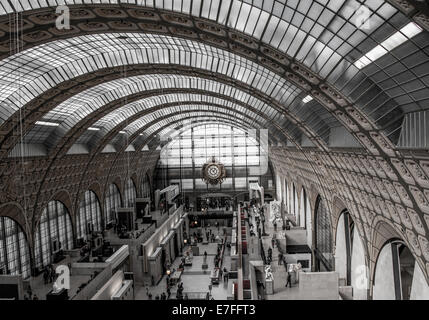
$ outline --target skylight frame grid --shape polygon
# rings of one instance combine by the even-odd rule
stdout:
[[[268,77],[282,83],[282,85],[288,85],[285,80],[281,79],[279,76],[264,68],[254,63],[229,53],[227,53],[228,59],[231,59],[231,56],[237,58],[234,61],[245,65],[238,67],[237,71],[243,75],[249,75],[245,78],[242,76],[237,79],[247,82],[252,81],[253,83],[255,78],[258,78],[258,82],[255,83],[255,85],[261,86],[261,83],[267,79]],[[95,68],[93,66],[97,67],[97,63],[100,63],[101,60],[94,61],[95,59],[91,57],[92,61],[90,62],[88,61],[90,57],[86,57],[83,61],[79,61],[75,64],[69,65],[61,65],[61,68],[63,75],[69,73],[77,75],[90,70]],[[120,51],[116,54],[112,55],[107,52],[103,55],[108,61],[108,63],[115,64],[121,62],[123,63],[128,60],[124,58],[128,51]],[[56,83],[57,81],[61,81],[58,76],[58,70],[53,71],[56,75],[55,80],[49,81],[51,85],[47,85],[46,87],[52,87],[53,83]],[[148,63],[159,62],[167,62],[167,59],[155,57],[153,61],[149,59]],[[161,51],[157,49],[151,49],[153,50],[146,49],[146,53],[152,53],[157,52],[166,53],[167,51]],[[32,78],[35,79],[35,76],[39,76],[37,80],[40,83],[40,76],[44,73],[39,73]],[[34,97],[34,95],[27,97],[24,102],[29,102],[27,101]],[[249,78],[251,74],[254,74],[257,73],[259,77],[252,76],[252,79]],[[75,44],[79,41],[77,38],[70,42]],[[21,77],[22,83],[26,83],[25,74],[23,80]],[[89,38],[94,42],[95,36],[93,35]],[[77,37],[82,38],[84,43],[87,36]],[[100,44],[97,48],[104,48],[104,46]],[[70,57],[70,53],[71,52],[67,51],[67,57]],[[211,62],[208,58],[206,61],[207,63]],[[35,69],[32,69],[32,74],[34,74]],[[41,93],[41,90],[37,90],[37,93]],[[248,68],[252,68],[252,71],[249,71]],[[58,54],[58,51],[55,51],[55,54]],[[192,41],[188,41],[188,43],[192,43]],[[26,71],[30,72],[30,68]],[[59,61],[58,56],[56,61]],[[104,65],[98,68],[105,67]],[[105,36],[100,38],[107,38]],[[62,41],[68,41],[66,40],[59,40]],[[77,50],[74,47],[73,50]],[[28,82],[30,81],[28,78]]]

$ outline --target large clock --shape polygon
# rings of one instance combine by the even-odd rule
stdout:
[[[212,157],[212,159],[202,166],[202,180],[206,182],[208,184],[214,185],[221,184],[224,180],[226,177],[226,170],[223,164],[216,161],[214,157]]]

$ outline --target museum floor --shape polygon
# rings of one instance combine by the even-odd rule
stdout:
[[[183,284],[184,288],[184,294],[189,293],[205,293],[209,292],[210,276],[211,271],[214,269],[214,259],[217,249],[217,243],[212,243],[204,244],[200,243],[198,244],[200,256],[193,256],[193,262],[192,266],[186,266],[180,280]],[[135,300],[145,300],[149,299],[146,292],[147,288],[152,295],[152,299],[166,291],[166,276],[165,274],[156,286],[147,287],[136,285],[135,290]],[[228,288],[231,287],[231,283],[225,282],[224,283],[222,278],[218,285],[213,285],[212,288],[211,297],[216,300],[227,300]],[[230,263],[230,250],[226,248],[225,255],[223,262],[222,268],[225,266],[229,271]],[[207,251],[207,260],[208,268],[205,270],[202,269],[204,251]],[[171,288],[171,294],[170,299],[176,299],[177,284]],[[177,269],[180,263],[181,256],[174,260],[172,268]],[[218,232],[216,228],[212,228],[212,232],[217,236]],[[222,234],[222,228],[219,233]]]
[[[273,259],[271,264],[273,273],[274,283],[274,294],[270,295],[265,295],[264,300],[298,300],[304,298],[299,295],[299,289],[298,284],[292,284],[292,287],[285,287],[287,279],[287,273],[283,264],[281,265],[278,264],[278,250],[276,246],[274,246],[272,255]],[[263,244],[266,251],[271,246],[271,240],[273,236],[274,229],[271,223],[266,223],[265,232],[266,230],[267,236],[262,236]]]

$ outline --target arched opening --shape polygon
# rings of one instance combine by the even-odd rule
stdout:
[[[348,211],[349,210],[344,210],[340,216],[337,225],[336,236],[335,269],[339,274],[340,281],[342,281],[344,285],[351,286],[351,275],[352,269],[351,265],[352,259],[352,254],[354,235],[354,222]]]
[[[298,208],[298,197],[297,190],[294,183],[293,184],[293,214],[295,217],[296,225],[299,226],[301,222],[300,219]]]
[[[113,184],[110,184],[106,192],[105,197],[104,203],[105,227],[109,228],[115,220],[115,215],[117,208],[121,207],[122,205],[121,195],[119,191],[119,189],[116,184],[112,183]]]
[[[308,196],[306,191],[303,187],[304,200],[305,206],[306,225],[307,243],[310,248],[312,247],[313,243],[313,235],[312,214],[309,197]]]
[[[307,214],[309,209],[307,205],[307,195],[305,190],[302,186],[300,198],[299,222],[300,222],[299,226],[304,228],[307,229]]]
[[[335,269],[339,274],[340,284],[353,287],[352,295],[354,300],[366,300],[368,297],[368,280],[369,272],[366,261],[365,255],[365,251],[362,240],[360,236],[357,228],[351,215],[347,209],[342,211],[338,220],[336,231],[335,254]]]
[[[286,207],[288,202],[287,199],[287,180],[285,179],[283,179],[284,186],[282,190],[282,200],[283,204],[286,208],[288,207]]]
[[[282,180],[279,174],[277,172],[276,174],[276,191],[277,201],[281,201],[282,197]]]
[[[101,208],[100,203],[96,194],[92,190],[87,190],[84,195],[80,203],[79,210],[76,218],[76,222],[77,238],[87,240],[89,235],[94,231],[102,231],[101,212]]]
[[[21,274],[24,279],[30,276],[30,259],[28,245],[25,235],[20,225],[14,220],[8,217],[1,216],[0,219],[0,274],[5,274],[16,275]]]
[[[149,179],[147,175],[148,174],[144,174],[142,179],[141,186],[141,197],[144,198],[149,198],[151,197],[151,193]]]
[[[316,201],[315,212],[315,265],[316,271],[333,271],[334,267],[333,250],[333,242],[332,229],[331,224],[330,215],[324,202],[319,194]]]
[[[65,205],[62,202],[55,200],[49,202],[43,211],[36,231],[34,252],[35,256],[35,267],[40,270],[52,263],[54,263],[62,259],[63,255],[63,250],[69,250],[73,248],[73,233],[71,219],[69,212]]]
[[[422,272],[411,251],[403,241],[398,239],[391,239],[381,249],[376,262],[374,279],[373,284],[373,300],[401,300],[420,299],[426,297],[429,292],[429,287]]]
[[[130,178],[129,178],[126,183],[124,193],[124,205],[128,207],[133,207],[135,203],[136,195],[136,187],[133,180]]]
[[[286,182],[286,198],[287,214],[291,214],[291,195],[289,186],[286,180],[285,184]]]

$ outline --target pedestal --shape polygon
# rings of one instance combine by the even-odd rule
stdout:
[[[274,281],[272,280],[266,280],[265,283],[265,293],[268,295],[270,295],[274,294]]]
[[[197,246],[192,246],[192,254],[195,256],[199,256],[199,247]]]

